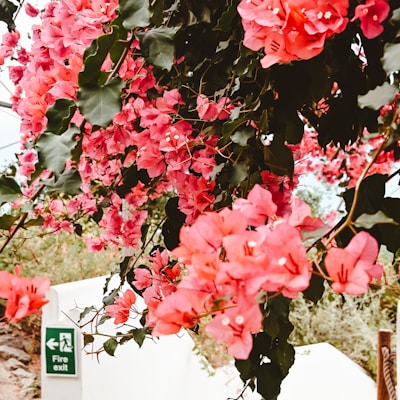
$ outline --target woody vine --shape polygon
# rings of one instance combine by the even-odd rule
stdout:
[[[359,296],[382,277],[382,266],[376,261],[381,245],[395,254],[399,247],[399,199],[384,196],[386,181],[398,177],[392,166],[399,157],[399,42],[400,8],[396,1],[378,0],[355,1],[263,0],[218,0],[214,1],[154,0],[88,1],[66,0],[51,2],[41,11],[26,3],[27,15],[40,16],[40,24],[33,25],[31,49],[22,47],[14,16],[20,6],[6,1],[0,5],[0,19],[9,25],[0,48],[0,64],[7,63],[15,89],[12,98],[13,109],[21,118],[21,147],[17,170],[5,171],[0,178],[0,200],[4,210],[0,218],[0,227],[6,234],[3,250],[17,231],[35,224],[51,232],[65,231],[84,236],[88,220],[100,226],[100,236],[87,238],[88,250],[100,251],[109,246],[122,247],[127,255],[120,264],[120,286],[105,290],[103,314],[126,331],[106,340],[103,348],[111,355],[125,340],[134,339],[140,345],[147,337],[174,334],[185,328],[196,333],[199,323],[205,323],[207,332],[226,346],[245,384],[256,390],[266,399],[276,399],[280,384],[294,362],[294,348],[287,342],[292,328],[289,318],[290,303],[300,292],[317,303],[327,282],[335,292]],[[46,278],[24,279],[19,265],[14,273],[0,271],[0,297],[6,300],[6,321],[16,321],[42,308],[49,282]],[[341,182],[347,215],[338,221],[332,213],[324,219],[312,217],[310,207],[292,194],[300,176],[311,171],[328,183]],[[139,295],[147,305],[145,311],[134,308]],[[85,334],[85,343],[91,343],[92,335]]]

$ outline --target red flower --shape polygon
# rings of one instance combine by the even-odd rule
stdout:
[[[358,5],[355,9],[355,15],[352,21],[359,19],[362,32],[366,38],[371,39],[375,38],[382,33],[384,28],[381,24],[387,17],[390,11],[390,7],[387,0],[367,0],[364,5]]]
[[[216,315],[207,326],[206,330],[217,340],[227,345],[229,354],[237,359],[247,359],[253,346],[252,335],[250,334],[259,332],[261,328],[262,316],[259,305],[247,298],[239,298],[238,306],[227,309],[224,313]]]
[[[307,259],[306,251],[302,242],[300,232],[294,227],[284,222],[280,222],[272,231],[263,226],[256,229],[261,232],[264,231],[266,235],[263,245],[265,246],[268,257],[268,263],[265,268],[266,272],[265,282],[262,288],[267,291],[281,291],[283,295],[290,298],[294,298],[309,286],[312,272],[311,264]]]
[[[131,306],[136,302],[136,295],[132,290],[128,289],[121,298],[120,296],[115,296],[115,304],[106,306],[105,315],[115,318],[114,324],[118,324],[126,322],[129,318]]]
[[[328,253],[325,259],[325,265],[328,273],[334,282],[332,285],[333,290],[339,293],[346,293],[352,295],[359,295],[365,293],[367,290],[372,278],[380,279],[384,268],[379,264],[374,264],[378,253],[378,245],[376,239],[366,232],[360,232],[356,234],[345,248],[331,248]]]
[[[254,226],[264,225],[267,221],[267,219],[275,214],[277,210],[277,206],[273,201],[271,192],[263,188],[259,185],[257,183],[249,193],[247,199],[240,198],[235,201],[232,206],[233,210],[237,210],[248,217],[248,224]]]
[[[19,266],[15,266],[15,276],[6,271],[0,271],[0,297],[7,299],[4,317],[9,322],[18,322],[23,318],[29,315],[39,313],[42,306],[49,302],[45,297],[50,285],[50,280],[47,278],[36,277],[31,279],[19,275],[21,267]]]
[[[261,59],[261,64],[265,69],[276,63],[302,59],[309,59],[321,53],[324,47],[325,40],[335,34],[343,31],[348,23],[347,12],[349,5],[348,0],[329,2],[325,0],[289,0],[285,1],[269,0],[242,0],[238,6],[238,11],[241,17],[245,33],[243,45],[255,51],[263,48],[266,56]]]
[[[180,288],[179,290],[166,297],[158,306],[154,312],[156,319],[155,325],[152,332],[152,335],[159,336],[178,333],[182,327],[185,328],[190,328],[194,326],[203,312],[204,314],[206,301],[209,295],[204,291],[186,288]]]

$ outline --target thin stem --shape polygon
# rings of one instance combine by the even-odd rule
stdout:
[[[317,269],[317,271],[313,271],[314,274],[319,276],[323,278],[328,281],[331,281],[332,279],[324,273],[324,272],[321,268],[318,262],[314,259],[312,261],[314,265]]]
[[[106,86],[117,74],[120,68],[126,57],[131,46],[135,39],[135,37],[133,33],[131,38],[127,43],[127,44],[123,49],[123,51],[115,66],[109,75],[105,83]]]
[[[395,176],[400,174],[400,168],[398,169],[389,176],[386,180],[386,182],[390,181],[391,179],[395,177]]]
[[[153,240],[158,231],[162,224],[166,219],[167,218],[166,216],[161,219],[161,220],[156,226],[152,234],[145,244],[143,245],[139,255],[136,256],[132,263],[127,270],[128,271],[134,268],[136,264],[142,256],[144,254],[145,250]]]
[[[372,158],[368,164],[364,169],[357,181],[355,188],[354,196],[350,210],[345,220],[342,224],[336,231],[332,232],[328,239],[326,244],[328,244],[340,233],[347,227],[351,226],[356,209],[357,204],[359,199],[361,185],[371,167],[376,161],[378,157],[381,152],[385,147],[390,137],[390,133],[391,131],[389,127],[385,134],[384,139],[378,148],[375,152]]]
[[[244,399],[244,397],[243,397],[245,392],[249,386],[250,385],[250,381],[249,381],[244,385],[243,389],[239,395],[235,398],[231,398],[230,396],[227,400],[235,400]]]

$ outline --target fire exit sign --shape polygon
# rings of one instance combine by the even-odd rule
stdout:
[[[45,332],[45,347],[46,369],[47,374],[55,375],[76,376],[77,372],[76,360],[75,329],[66,327],[46,327]]]

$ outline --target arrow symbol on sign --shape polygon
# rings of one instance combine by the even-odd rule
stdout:
[[[50,350],[54,351],[57,346],[58,348],[59,343],[55,341],[55,339],[54,338],[50,338],[46,343],[47,347],[49,347]]]

